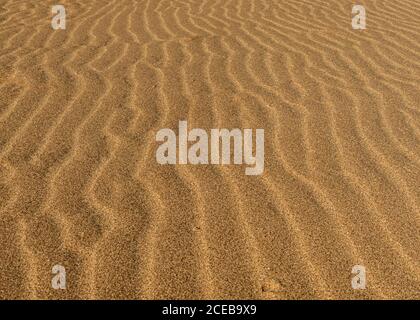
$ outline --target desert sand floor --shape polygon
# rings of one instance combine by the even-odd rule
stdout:
[[[367,11],[367,30],[353,30],[351,24],[353,0],[63,0],[68,16],[66,31],[51,29],[52,7],[57,1],[21,0],[0,0],[0,299],[127,299],[240,299],[335,299],[420,299],[419,219],[420,193],[420,3],[416,0],[361,0]],[[179,120],[188,120],[189,128],[261,128],[265,130],[265,173],[261,176],[245,176],[244,166],[159,166],[156,161],[156,132],[162,128],[177,129]],[[51,289],[52,265],[63,265],[67,272],[67,290]],[[365,265],[367,272],[367,290],[352,290],[352,266]]]

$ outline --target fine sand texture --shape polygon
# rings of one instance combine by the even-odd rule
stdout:
[[[420,3],[416,0],[357,0],[367,11],[367,30],[352,30],[352,0],[61,0],[67,11],[67,30],[52,30],[52,7],[57,1],[22,0],[0,0],[0,299],[420,299]],[[259,176],[246,176],[243,165],[159,165],[155,159],[157,131],[165,127],[176,131],[181,120],[187,120],[189,128],[265,129],[265,172]],[[351,283],[355,264],[366,266],[366,290],[353,290]],[[53,265],[65,266],[67,290],[52,289]]]

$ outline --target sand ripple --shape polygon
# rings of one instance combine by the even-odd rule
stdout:
[[[62,1],[70,16],[67,31],[53,31],[48,22],[51,2],[7,1],[0,5],[0,281],[0,298],[61,299],[80,298],[188,299],[399,298],[420,298],[419,234],[420,196],[420,44],[420,5],[413,0],[365,0],[369,28],[362,32],[350,29],[351,1],[301,0],[162,0]],[[178,120],[187,120],[192,128],[265,128],[265,174],[260,177],[248,177],[236,166],[159,166],[155,160],[155,132],[162,128],[177,128]],[[59,263],[67,268],[69,289],[57,292],[51,288],[51,267]],[[362,264],[368,269],[368,290],[354,291],[350,285],[352,266]]]

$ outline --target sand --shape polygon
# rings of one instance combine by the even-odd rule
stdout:
[[[351,0],[61,0],[68,13],[66,30],[51,29],[53,1],[1,0],[0,9],[0,299],[420,299],[419,219],[420,193],[420,3],[415,0],[358,0],[367,9],[367,30],[351,29]],[[162,166],[157,163],[155,133],[162,128],[177,129],[179,120],[186,120],[191,128],[261,128],[265,130],[265,170],[262,176],[245,176],[243,166],[189,165]],[[366,266],[367,280],[366,290],[354,290],[351,285],[353,265]],[[53,265],[66,267],[66,290],[54,290],[51,285]]]

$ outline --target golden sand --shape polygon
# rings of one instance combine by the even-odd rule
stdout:
[[[0,299],[117,299],[238,299],[242,298],[263,299],[420,299],[419,229],[420,183],[420,3],[415,0],[358,0],[367,10],[367,30],[352,30],[350,0],[63,0],[68,16],[66,31],[51,29],[51,8],[56,1],[1,0],[0,13]],[[176,128],[181,119],[195,128],[263,128],[265,132],[265,173],[260,176],[246,176],[241,166],[157,165],[155,133],[162,128]],[[353,265],[365,265],[367,272],[367,289],[354,291],[351,284]],[[67,273],[67,290],[54,290],[51,286],[53,265],[63,265]]]

